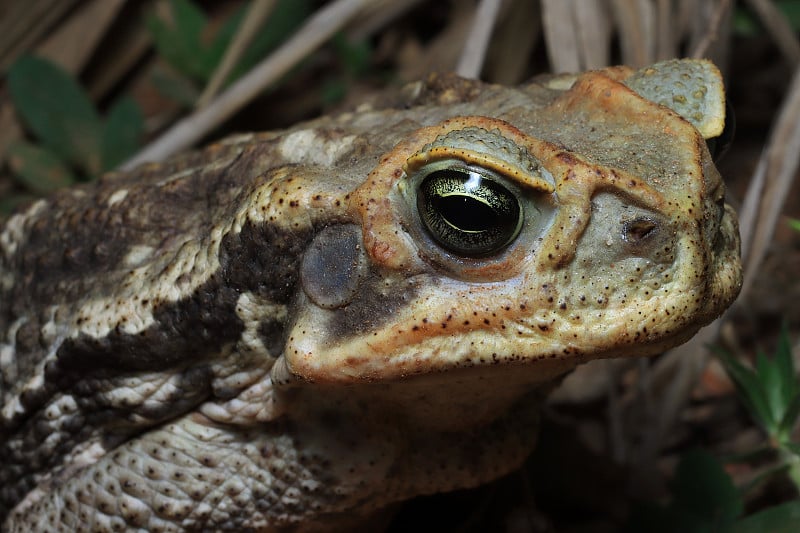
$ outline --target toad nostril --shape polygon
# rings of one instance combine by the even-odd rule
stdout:
[[[630,244],[637,244],[652,236],[657,230],[657,226],[656,222],[648,218],[641,217],[625,222],[623,225],[623,239]]]

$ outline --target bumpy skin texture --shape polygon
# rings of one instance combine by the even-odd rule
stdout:
[[[310,122],[283,132],[242,135],[160,165],[151,165],[37,202],[8,220],[0,236],[0,522],[5,530],[311,530],[349,527],[389,504],[415,495],[478,485],[516,468],[534,446],[539,402],[552,381],[588,359],[653,354],[686,340],[733,301],[741,280],[735,217],[723,201],[723,186],[698,128],[708,136],[720,134],[721,88],[701,75],[693,94],[706,100],[687,119],[647,99],[648,87],[662,87],[685,67],[718,74],[708,63],[674,63],[635,73],[625,68],[553,78],[512,89],[444,76],[417,84],[386,105]],[[491,254],[466,257],[443,248],[420,221],[416,175],[445,159],[486,168],[518,199],[525,220],[513,241]]]

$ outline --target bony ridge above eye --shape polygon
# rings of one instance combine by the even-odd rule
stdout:
[[[406,176],[399,185],[423,232],[428,235],[442,251],[465,258],[485,258],[500,254],[514,242],[526,224],[525,219],[531,209],[524,206],[523,189],[549,194],[554,191],[554,178],[527,149],[502,134],[499,129],[488,130],[480,127],[471,126],[450,131],[441,135],[408,158],[404,168]]]

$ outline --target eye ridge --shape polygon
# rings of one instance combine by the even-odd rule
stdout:
[[[519,200],[514,193],[493,177],[489,171],[473,166],[441,168],[428,173],[420,180],[417,192],[417,208],[423,225],[430,236],[445,250],[465,257],[479,257],[494,254],[506,248],[519,234],[523,220],[523,211]]]

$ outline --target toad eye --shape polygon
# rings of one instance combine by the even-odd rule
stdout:
[[[523,223],[523,212],[518,198],[507,188],[476,167],[455,167],[436,169],[426,175],[419,183],[417,194],[417,208],[423,225],[432,238],[444,249],[455,254],[470,257],[480,257],[498,252],[510,244],[519,233]]]

